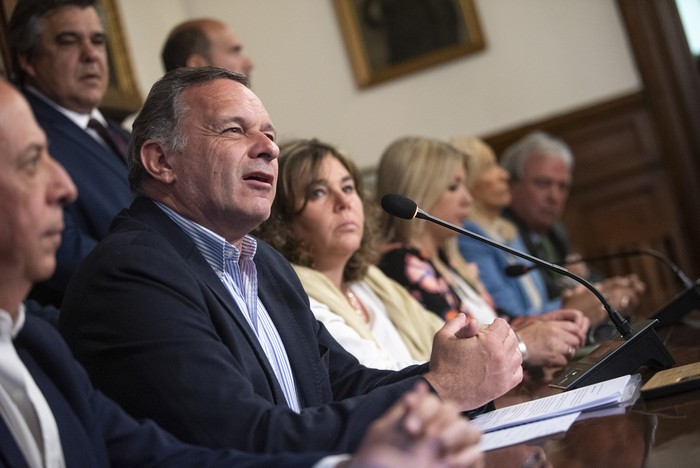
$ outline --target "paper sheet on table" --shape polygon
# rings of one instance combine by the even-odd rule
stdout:
[[[527,441],[560,433],[566,432],[579,416],[581,412],[577,412],[535,422],[507,428],[483,434],[480,444],[481,451],[488,451],[512,445],[516,445]]]
[[[495,430],[584,410],[614,405],[621,402],[629,392],[626,388],[632,376],[628,375],[584,387],[520,404],[507,407],[479,415],[472,422],[484,432],[489,432]]]

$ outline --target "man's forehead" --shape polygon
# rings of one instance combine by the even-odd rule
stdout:
[[[551,149],[550,151],[542,151],[535,153],[528,158],[525,164],[525,171],[539,172],[553,170],[558,170],[565,169],[568,173],[568,166],[565,161],[562,160],[560,155]]]
[[[102,21],[95,8],[90,6],[82,7],[75,5],[66,5],[47,12],[42,18],[46,22],[45,24],[55,30],[71,30],[76,28],[82,22],[78,15],[82,16],[93,14],[97,21],[95,26],[97,27],[96,32],[104,32]]]
[[[18,92],[10,85],[4,81],[0,80],[0,135],[2,142],[6,142],[11,134],[11,122],[15,122],[22,119],[20,107],[21,103]]]
[[[226,25],[219,23],[214,25],[207,28],[206,32],[210,40],[214,39],[230,41],[231,42],[238,42],[237,37]]]
[[[228,79],[218,79],[213,81],[189,87],[182,92],[182,97],[185,104],[194,110],[203,111],[208,117],[213,118],[235,114],[239,114],[270,122],[270,118],[262,102],[248,87],[237,81]]]
[[[223,104],[225,102],[242,100],[249,91],[245,85],[232,79],[221,78],[201,83],[193,84],[182,91],[182,96],[184,100],[194,102],[207,102]],[[253,96],[252,92],[248,93]]]
[[[46,138],[42,130],[36,122],[28,105],[16,91],[8,88],[3,82],[0,86],[0,161],[10,161],[31,147],[40,147],[46,145]]]

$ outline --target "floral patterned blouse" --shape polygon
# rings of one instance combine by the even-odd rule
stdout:
[[[382,256],[379,263],[379,267],[385,274],[405,287],[413,297],[417,300],[427,309],[435,313],[447,321],[461,312],[472,315],[469,306],[463,302],[454,287],[438,270],[426,254],[413,247],[397,244],[391,247]],[[473,294],[478,295],[475,291],[472,286]],[[443,257],[443,262],[448,265]],[[450,270],[456,275],[456,271]]]

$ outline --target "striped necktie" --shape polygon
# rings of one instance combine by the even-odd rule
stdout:
[[[88,123],[88,128],[95,130],[98,134],[121,159],[125,162],[127,161],[128,144],[124,136],[108,126],[106,127],[96,119],[91,118]]]

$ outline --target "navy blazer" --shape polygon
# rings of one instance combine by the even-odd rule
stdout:
[[[526,222],[522,219],[511,209],[507,208],[503,213],[504,216],[515,224],[518,230],[519,235],[530,254],[552,263],[558,263],[563,261],[570,252],[570,248],[568,236],[566,228],[562,222],[558,222],[547,232],[546,237],[550,242],[553,252],[547,252],[545,248],[541,245],[536,245],[533,239],[533,233]],[[544,278],[547,291],[548,299],[553,300],[557,300],[561,294],[562,290],[561,282],[562,276],[558,273],[552,271],[544,268],[541,272]]]
[[[131,203],[133,196],[129,188],[126,163],[115,153],[101,144],[83,129],[36,95],[25,90],[24,95],[27,99],[39,124],[48,136],[50,154],[64,166],[78,188],[78,200],[64,209],[65,228],[57,255],[56,271],[50,280],[36,286],[30,296],[43,304],[60,305],[63,294],[70,278],[80,263],[101,239],[107,236],[111,222],[116,214]],[[121,132],[127,140],[129,134],[114,122],[108,121],[109,126]]]
[[[422,376],[428,366],[416,366],[397,372],[369,369],[344,350],[312,315],[306,294],[288,261],[268,245],[259,240],[255,260],[259,281],[259,295],[281,336],[291,364],[303,410],[298,415],[288,408],[282,390],[256,337],[228,291],[188,236],[151,201],[141,197],[115,219],[112,233],[96,247],[76,273],[64,299],[59,326],[78,359],[85,365],[96,387],[108,394],[134,416],[151,418],[182,440],[212,447],[232,446],[244,450],[270,452],[319,450],[354,451],[369,424],[378,417]]]
[[[245,454],[231,450],[216,452],[182,443],[149,421],[140,423],[129,416],[112,401],[92,387],[86,373],[75,360],[54,327],[41,319],[27,315],[25,325],[14,341],[18,354],[37,384],[54,414],[67,467],[96,467],[189,466],[193,467],[210,466],[310,466],[321,458],[321,454],[287,455],[273,456]],[[0,417],[0,466],[17,467],[27,467],[26,462],[4,421]]]

